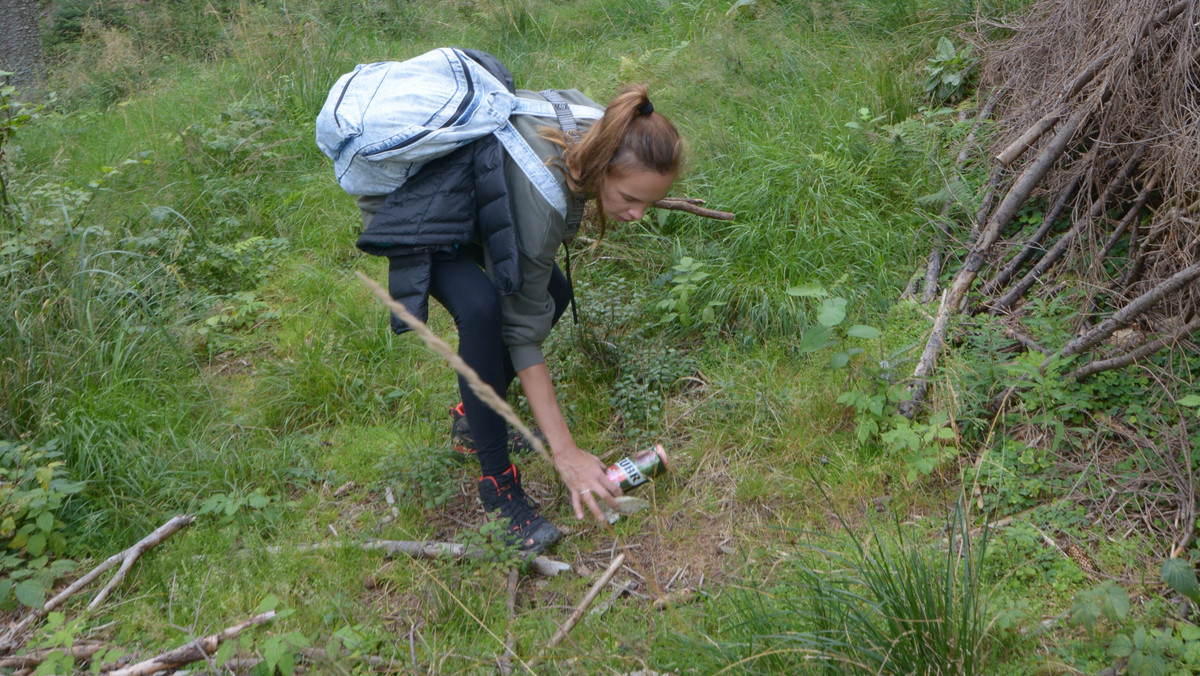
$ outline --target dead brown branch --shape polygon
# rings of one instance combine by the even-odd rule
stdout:
[[[626,554],[620,553],[612,562],[575,608],[564,624],[558,628],[547,645],[551,650],[562,642],[601,592],[608,584],[624,562]]]
[[[89,611],[98,606],[125,577],[128,571],[142,554],[160,543],[172,534],[194,522],[195,515],[181,515],[174,517],[128,549],[112,556],[91,570],[48,601],[40,608],[33,611],[11,628],[0,643],[0,652],[6,652],[16,646],[19,638],[27,628],[61,605],[69,598],[96,579],[107,570],[121,562],[121,567],[109,582],[93,599],[88,606]]]
[[[703,207],[704,201],[693,198],[665,198],[654,203],[654,207],[670,210],[681,211],[699,216],[718,220],[731,221],[735,219],[735,214]]]
[[[185,645],[157,656],[148,660],[109,672],[109,676],[148,676],[157,672],[174,669],[182,665],[203,660],[214,654],[221,643],[236,637],[247,629],[268,622],[274,618],[276,612],[270,611],[249,619],[215,634],[195,640]]]

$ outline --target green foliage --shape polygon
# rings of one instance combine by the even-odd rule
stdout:
[[[90,657],[87,668],[76,671],[76,661],[70,650],[77,639],[82,638],[89,630],[86,616],[80,616],[67,621],[63,613],[54,611],[47,614],[45,622],[37,631],[28,644],[29,648],[50,652],[33,673],[37,676],[77,673],[87,673],[98,674],[105,663],[116,662],[125,652],[118,647],[104,647]]]
[[[385,456],[376,464],[376,472],[380,485],[394,486],[397,497],[405,497],[431,511],[447,503],[458,493],[459,482],[458,461],[447,448],[420,447],[399,451]]]
[[[934,411],[926,421],[912,420],[899,413],[899,405],[913,397],[904,383],[890,384],[879,378],[877,388],[856,389],[845,392],[838,397],[837,403],[855,408],[855,434],[861,447],[869,443],[878,443],[888,456],[902,455],[907,468],[906,481],[912,483],[920,476],[927,476],[937,468],[946,455],[944,445],[956,439],[956,434],[949,421],[949,415],[943,411]]]
[[[678,390],[683,379],[695,373],[695,365],[685,351],[655,343],[635,341],[630,342],[619,354],[618,372],[610,394],[611,405],[624,424],[622,432],[627,439],[638,444],[653,440],[661,427],[663,405],[667,397]]]
[[[201,345],[210,357],[238,347],[241,342],[240,337],[266,322],[278,318],[280,313],[265,302],[259,300],[254,292],[240,291],[223,298],[215,313],[208,317],[197,327],[196,331],[201,340]]]
[[[697,296],[702,296],[706,286],[710,284],[711,274],[705,270],[706,264],[685,255],[672,268],[669,279],[669,288],[668,297],[660,301],[656,307],[662,314],[661,322],[669,325],[676,324],[685,331],[692,331],[701,327],[713,325],[716,320],[716,309],[724,305],[723,301],[706,301],[698,300]]]
[[[1092,588],[1081,592],[1075,598],[1070,611],[1070,623],[1075,626],[1082,626],[1090,631],[1094,631],[1098,620],[1103,617],[1115,625],[1120,625],[1128,616],[1130,609],[1129,595],[1124,588],[1109,579]]]
[[[1165,582],[1176,592],[1200,606],[1200,587],[1194,566],[1187,560],[1179,558],[1168,558],[1162,563],[1161,574]]]
[[[245,532],[253,528],[262,527],[273,528],[280,523],[287,509],[295,506],[295,502],[285,502],[274,496],[264,494],[260,489],[256,489],[245,495],[232,495],[225,493],[217,493],[209,497],[197,512],[203,515],[214,515],[222,526],[228,526],[239,532]]]
[[[1127,671],[1131,676],[1186,676],[1200,671],[1200,627],[1184,622],[1178,622],[1173,632],[1170,627],[1163,629],[1153,628],[1149,630],[1139,624],[1131,633],[1120,633],[1113,638],[1108,651],[1110,656],[1125,660]]]
[[[987,537],[972,542],[967,526],[957,514],[948,524],[949,548],[946,553],[933,553],[908,541],[898,526],[893,540],[872,525],[867,543],[842,524],[852,543],[847,553],[815,546],[795,563],[787,584],[770,589],[752,590],[739,594],[734,609],[737,616],[720,639],[713,639],[715,647],[695,646],[712,666],[723,664],[728,672],[749,674],[808,673],[907,674],[980,674],[985,673],[987,623],[979,570],[987,549]]]
[[[459,534],[458,541],[469,549],[474,549],[478,554],[467,558],[465,566],[481,578],[490,579],[520,565],[524,561],[517,547],[519,543],[512,540],[507,531],[508,522],[501,519],[494,519],[484,522],[474,529],[466,529]]]
[[[846,347],[847,339],[852,338],[871,340],[878,340],[881,336],[880,331],[870,326],[858,324],[846,328],[843,324],[847,317],[847,299],[840,296],[833,296],[820,284],[811,283],[790,287],[786,291],[787,295],[799,298],[819,299],[814,308],[817,324],[807,327],[802,334],[798,352],[805,355],[831,346],[835,351],[830,360],[830,366],[837,369],[847,366],[855,356],[865,354],[861,347]]]
[[[969,44],[961,50],[957,50],[951,41],[944,36],[939,39],[935,56],[929,59],[925,67],[926,77],[924,88],[926,95],[936,104],[955,103],[966,97],[974,86],[977,68],[977,60],[971,56],[972,46]]]
[[[68,500],[84,488],[81,483],[71,481],[55,440],[43,445],[13,442],[0,440],[0,541],[5,547],[0,553],[0,609],[12,609],[14,600],[25,606],[38,607],[45,602],[45,594],[59,576],[74,568],[74,562],[60,557],[69,549],[68,526],[63,520]]]

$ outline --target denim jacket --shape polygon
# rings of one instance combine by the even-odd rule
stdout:
[[[316,143],[333,160],[338,183],[352,195],[385,195],[392,192],[425,163],[488,134],[494,135],[548,203],[564,217],[569,209],[568,199],[547,167],[512,124],[509,116],[522,115],[556,118],[554,106],[546,101],[519,97],[462,50],[442,47],[406,61],[361,64],[337,80],[316,120]],[[604,111],[585,105],[569,106],[576,120],[598,120]]]

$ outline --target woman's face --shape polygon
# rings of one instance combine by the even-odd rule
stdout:
[[[609,174],[599,192],[599,201],[607,217],[620,222],[627,222],[641,220],[648,206],[666,196],[675,178],[675,174],[665,174],[643,169],[623,170]]]

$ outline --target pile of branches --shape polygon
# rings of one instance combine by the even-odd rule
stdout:
[[[912,416],[925,395],[927,378],[944,343],[949,318],[956,313],[988,313],[1006,318],[1007,334],[1026,348],[1044,354],[1043,369],[1059,358],[1076,357],[1067,378],[1080,379],[1134,363],[1166,348],[1196,349],[1190,341],[1200,327],[1199,196],[1200,163],[1200,0],[1037,0],[1002,44],[989,46],[981,78],[981,92],[989,93],[976,118],[977,129],[988,119],[995,130],[986,151],[989,178],[979,196],[979,208],[956,220],[948,200],[940,225],[942,237],[931,254],[925,280],[925,300],[936,299],[941,260],[959,246],[962,264],[942,298],[932,334],[915,372],[905,413]],[[1041,346],[1020,326],[1024,310],[1036,299],[1048,300],[1066,292],[1078,307],[1074,337],[1062,345]],[[1020,229],[1018,215],[1031,199],[1044,206],[1044,218],[1037,229]],[[959,156],[959,169],[967,166],[976,135],[973,130]]]

